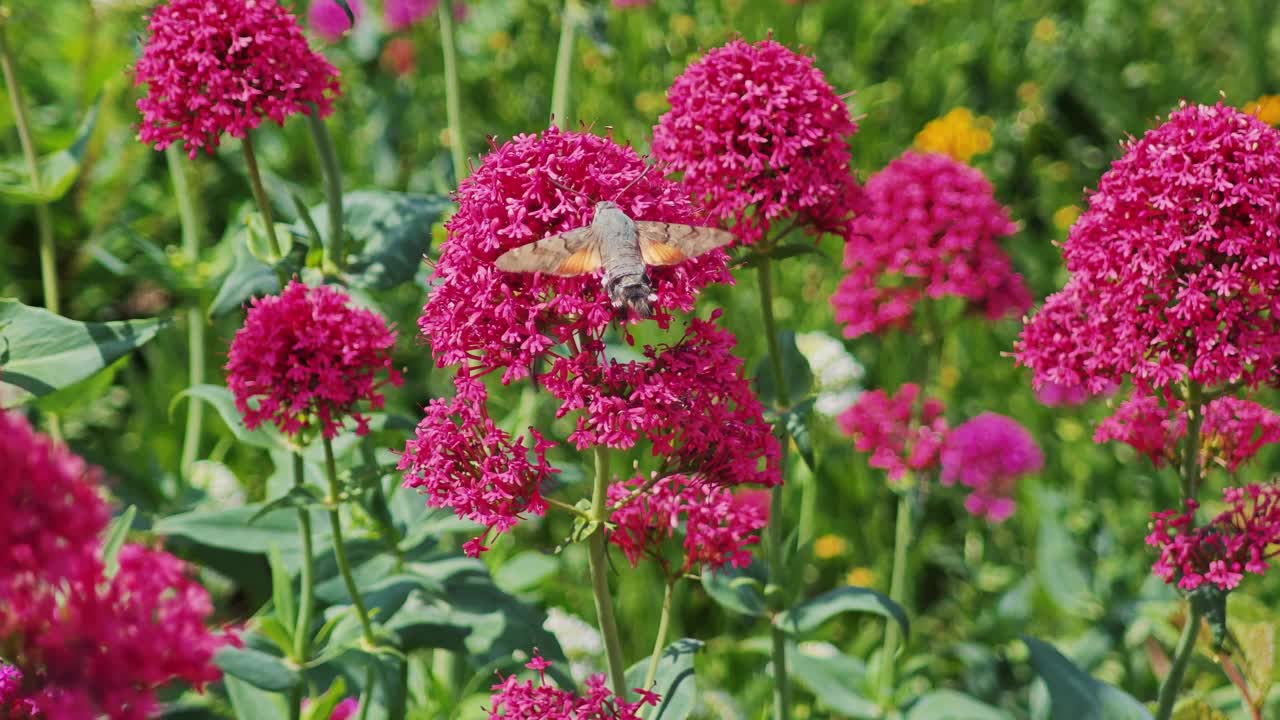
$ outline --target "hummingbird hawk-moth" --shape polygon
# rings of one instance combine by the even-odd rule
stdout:
[[[613,202],[601,201],[596,204],[591,225],[573,229],[509,250],[496,260],[497,269],[508,272],[537,272],[566,277],[589,273],[604,266],[603,286],[615,308],[629,308],[642,318],[653,316],[653,302],[657,299],[646,271],[647,266],[663,266],[674,265],[731,243],[734,235],[721,229],[652,221],[634,221]]]

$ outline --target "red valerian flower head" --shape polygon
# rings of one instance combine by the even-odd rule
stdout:
[[[866,181],[864,207],[854,220],[845,250],[844,265],[849,271],[832,297],[836,320],[843,324],[846,338],[909,326],[918,303],[948,296],[963,298],[969,308],[993,320],[1026,311],[1032,302],[1028,291],[998,241],[1017,231],[1006,209],[995,199],[992,187],[980,171],[944,155],[923,154],[907,151]]]
[[[1045,310],[1029,320],[1015,349],[1019,362],[1033,369],[1036,381],[1093,386],[1130,377],[1141,389],[1156,390],[1188,380],[1210,388],[1236,383],[1275,383],[1280,365],[1280,254],[1274,252],[1280,231],[1280,132],[1253,117],[1220,103],[1213,106],[1183,104],[1166,122],[1127,144],[1125,154],[1103,175],[1084,212],[1073,226],[1063,249],[1073,291],[1048,299]]]
[[[531,447],[521,438],[514,438],[499,428],[488,413],[486,391],[481,381],[460,374],[455,380],[456,394],[451,400],[435,399],[426,408],[424,417],[407,443],[397,468],[405,473],[404,486],[420,489],[430,507],[451,507],[456,515],[486,526],[485,534],[467,543],[463,549],[474,558],[486,549],[482,542],[492,532],[505,532],[514,526],[525,512],[541,516],[547,508],[541,492],[553,473],[558,472],[546,461],[546,451],[554,445],[531,427],[528,431]]]
[[[364,12],[364,6],[362,0],[346,0],[354,18],[354,22],[336,0],[313,0],[308,7],[308,23],[312,30],[323,39],[329,42],[337,42],[362,19]]]
[[[448,235],[435,268],[432,287],[418,324],[440,367],[465,364],[480,372],[504,368],[504,383],[528,375],[530,364],[563,343],[576,343],[582,336],[598,337],[616,316],[598,273],[568,278],[498,271],[493,262],[507,250],[590,224],[597,200],[613,200],[631,219],[700,224],[684,189],[653,171],[647,172],[645,162],[632,149],[589,133],[565,132],[553,127],[537,135],[522,135],[494,148],[474,173],[462,182],[457,192],[458,210],[446,224]],[[724,251],[717,250],[676,265],[648,269],[657,298],[655,319],[666,328],[672,311],[691,311],[697,291],[712,282],[730,282]]]
[[[316,420],[325,439],[335,437],[342,428],[342,422],[349,414],[357,423],[357,434],[367,433],[367,419],[356,410],[357,403],[368,402],[373,409],[381,409],[384,397],[377,389],[387,383],[398,386],[403,382],[389,355],[397,337],[376,312],[353,307],[344,291],[330,286],[310,287],[294,280],[278,295],[255,299],[231,345],[227,364],[228,384],[246,426],[252,430],[267,420],[290,436],[314,429]]]
[[[645,556],[653,557],[671,577],[673,566],[667,555],[666,542],[683,529],[683,561],[674,566],[676,576],[703,565],[714,569],[729,565],[740,568],[749,565],[751,557],[747,546],[759,542],[759,533],[768,523],[769,501],[767,492],[759,490],[736,493],[707,481],[676,474],[659,478],[655,475],[648,480],[640,477],[610,485],[607,496],[610,506],[616,508],[609,519],[618,527],[609,536],[610,541],[622,550],[633,567]]]
[[[435,12],[439,4],[439,0],[384,0],[384,19],[389,30],[398,31],[409,27]]]
[[[8,636],[0,639],[8,647],[14,647],[23,678],[23,697],[45,718],[107,717],[113,720],[144,720],[158,709],[154,692],[161,686],[178,679],[199,689],[221,676],[212,659],[217,648],[236,639],[212,633],[203,625],[213,610],[211,600],[183,562],[166,553],[127,543],[120,549],[118,572],[107,579],[100,565],[86,570],[85,576],[66,581],[53,593],[44,592],[39,614],[0,607],[0,628],[8,627]],[[20,625],[5,622],[7,614],[22,617]]]
[[[995,523],[1002,522],[1011,515],[1016,505],[1012,497],[1014,485],[1022,476],[1038,472],[1043,466],[1043,454],[1029,432],[1015,420],[989,411],[962,423],[948,433],[940,459],[941,467],[940,480],[945,486],[958,482],[973,490],[964,505],[971,514]]]
[[[241,139],[265,119],[281,124],[291,115],[318,112],[322,118],[332,113],[332,101],[339,93],[338,72],[324,57],[310,49],[294,17],[275,0],[169,0],[152,12],[143,52],[135,68],[135,85],[148,85],[147,94],[136,102],[142,117],[138,139],[160,150],[181,139],[191,158],[202,148],[211,153],[219,144],[224,133]]]
[[[843,432],[853,437],[857,451],[872,453],[868,463],[871,467],[886,470],[890,480],[900,479],[909,471],[925,471],[937,466],[948,428],[941,401],[927,397],[917,404],[920,388],[915,383],[904,383],[892,397],[879,389],[863,393],[854,405],[837,417],[837,424]]]
[[[653,154],[683,176],[684,183],[719,222],[733,221],[733,230],[743,244],[759,241],[778,221],[791,220],[815,235],[829,232],[845,236],[860,193],[851,171],[847,140],[858,130],[844,101],[835,93],[813,61],[768,38],[753,45],[737,38],[690,65],[674,82],[666,94],[672,108],[660,118],[653,132]]]
[[[1147,544],[1160,549],[1160,555],[1153,567],[1154,574],[1188,592],[1208,583],[1226,592],[1237,587],[1246,572],[1259,575],[1266,573],[1271,557],[1280,552],[1280,484],[1261,485],[1251,484],[1243,488],[1225,488],[1222,494],[1227,508],[1205,526],[1196,528],[1194,516],[1199,503],[1188,499],[1186,512],[1162,511],[1153,514],[1153,529],[1146,539]]]
[[[1222,397],[1210,401],[1204,408],[1204,421],[1201,428],[1201,462],[1205,467],[1214,462],[1233,472],[1256,455],[1264,445],[1280,442],[1280,416],[1257,403],[1232,397]],[[1178,443],[1186,436],[1187,420],[1184,404],[1176,399],[1162,402],[1153,396],[1137,393],[1122,404],[1113,415],[1101,422],[1095,432],[1094,442],[1118,441],[1129,445],[1149,458],[1157,468],[1166,463],[1180,463]]]
[[[99,490],[101,472],[48,437],[34,431],[23,416],[16,412],[0,411],[0,607],[18,608],[22,598],[35,595],[40,586],[82,576],[96,566],[102,537],[110,518],[110,511]],[[4,633],[4,623],[0,622],[0,634]]]
[[[633,703],[617,697],[607,688],[604,675],[594,675],[586,680],[586,695],[579,696],[570,690],[563,690],[547,684],[544,671],[552,664],[536,654],[526,667],[537,672],[539,677],[536,686],[532,679],[521,683],[514,674],[491,687],[489,720],[641,720],[640,712],[644,705],[658,705],[659,696],[644,689],[635,689],[640,699]]]
[[[562,401],[557,417],[581,410],[575,430],[568,438],[580,450],[595,446],[629,449],[643,436],[652,443],[652,453],[665,459],[665,471],[694,474],[721,485],[760,484],[771,486],[782,482],[779,466],[780,448],[763,414],[763,408],[742,371],[742,361],[732,354],[736,338],[710,321],[693,318],[689,323],[684,336],[676,345],[644,348],[645,361],[600,360],[605,348],[603,342],[591,341],[576,355],[558,358],[539,380],[546,389]]]

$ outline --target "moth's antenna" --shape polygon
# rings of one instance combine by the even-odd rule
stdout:
[[[578,195],[590,201],[592,199],[585,192],[569,186],[565,183],[553,173],[550,170],[545,171],[548,178],[552,183],[552,184],[561,189]]]
[[[643,178],[653,166],[651,165],[646,165],[644,171],[640,174],[615,195],[613,199],[615,201],[623,194]]]

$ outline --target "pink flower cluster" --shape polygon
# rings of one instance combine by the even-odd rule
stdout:
[[[743,374],[742,361],[731,353],[735,343],[733,335],[708,321],[692,318],[681,341],[672,346],[644,348],[645,362],[600,361],[604,343],[592,342],[576,356],[557,359],[539,381],[561,401],[558,417],[580,410],[576,429],[568,438],[579,450],[594,446],[630,448],[643,436],[651,442],[653,454],[667,459],[669,471],[696,474],[720,485],[760,484],[773,486],[782,482],[779,467],[780,448],[763,416],[763,408]]]
[[[404,473],[406,487],[418,488],[430,506],[452,508],[457,515],[484,525],[487,532],[463,545],[467,554],[474,557],[487,549],[483,542],[490,532],[504,532],[515,525],[523,513],[542,515],[547,507],[540,492],[555,470],[546,460],[546,451],[554,445],[533,429],[528,429],[532,447],[526,447],[524,438],[513,438],[498,427],[488,413],[486,390],[480,381],[460,374],[455,380],[456,394],[452,400],[435,399],[425,409],[425,416],[417,426],[414,437],[408,440],[397,467]],[[532,449],[534,460],[528,460]]]
[[[966,421],[949,432],[940,457],[941,470],[940,481],[945,485],[960,483],[973,491],[965,501],[965,507],[971,514],[995,523],[1002,522],[1011,515],[1016,505],[1012,497],[1016,481],[1025,475],[1038,472],[1043,468],[1044,459],[1040,449],[1028,430],[1011,418],[988,412]]]
[[[1226,488],[1223,492],[1224,503],[1229,507],[1204,526],[1196,529],[1194,519],[1198,503],[1188,499],[1186,512],[1179,514],[1172,510],[1153,513],[1153,530],[1146,539],[1147,544],[1160,549],[1160,555],[1153,567],[1154,573],[1169,583],[1176,582],[1178,587],[1190,591],[1208,583],[1224,591],[1234,589],[1243,578],[1245,572],[1261,575],[1269,568],[1269,559],[1280,551],[1280,485],[1250,485],[1243,488]]]
[[[871,467],[885,470],[891,480],[901,479],[908,471],[925,471],[937,466],[948,429],[941,401],[928,397],[918,400],[920,389],[915,383],[905,383],[892,396],[879,389],[863,393],[851,407],[836,418],[838,427],[845,433],[853,437],[857,451],[872,453],[868,463]]]
[[[843,100],[835,93],[813,61],[768,38],[753,45],[738,39],[708,53],[677,77],[666,94],[672,109],[662,116],[653,131],[653,154],[683,176],[683,181],[718,222],[733,221],[733,230],[743,244],[758,242],[776,222],[789,219],[814,234],[830,232],[845,236],[860,192],[852,174],[847,140],[858,130]]]
[[[144,720],[156,711],[155,689],[178,678],[198,688],[220,677],[211,656],[228,638],[212,635],[203,624],[212,612],[211,600],[183,562],[164,552],[126,543],[118,553],[118,570],[109,578],[103,563],[99,538],[107,527],[109,512],[96,486],[100,473],[45,437],[35,434],[20,415],[0,412],[0,546],[8,551],[0,555],[0,644],[13,668],[0,668],[0,709],[9,717],[38,717],[50,720],[106,717],[112,720]],[[68,503],[74,503],[77,516],[67,516]]]
[[[327,720],[348,720],[356,715],[359,709],[359,701],[355,698],[347,697],[334,706]],[[301,707],[305,710],[310,703],[310,699],[304,699]]]
[[[1213,106],[1183,104],[1166,122],[1127,145],[1125,154],[1102,177],[1086,211],[1073,226],[1063,249],[1071,280],[1029,321],[1015,350],[1019,362],[1034,370],[1034,381],[1087,387],[1092,391],[1130,376],[1139,387],[1152,390],[1189,380],[1210,388],[1236,383],[1275,383],[1280,362],[1280,254],[1274,252],[1280,229],[1280,132],[1251,116],[1220,103]]]
[[[160,150],[181,139],[192,158],[201,148],[211,153],[219,144],[223,133],[239,138],[260,125],[264,118],[282,125],[289,116],[317,112],[323,117],[331,113],[333,100],[339,93],[338,72],[326,59],[309,47],[294,17],[275,0],[170,0],[153,11],[143,52],[135,68],[135,84],[148,86],[146,95],[136,102],[142,117],[138,138]]]
[[[401,30],[409,27],[436,11],[440,0],[384,0],[384,19],[389,29],[393,31]]]
[[[760,490],[735,493],[707,481],[680,475],[671,475],[652,481],[639,477],[609,485],[608,494],[609,505],[617,508],[610,517],[616,528],[609,536],[610,541],[622,550],[633,567],[645,556],[653,558],[672,577],[672,563],[667,556],[666,542],[683,529],[683,561],[675,565],[677,576],[703,565],[716,569],[728,565],[746,568],[751,558],[748,546],[759,542],[759,532],[768,524],[769,500],[767,492]]]
[[[633,703],[617,697],[607,688],[604,675],[594,675],[586,680],[586,696],[578,696],[572,691],[559,689],[546,683],[545,670],[552,664],[536,654],[525,666],[537,672],[539,676],[537,684],[531,680],[520,682],[514,674],[491,687],[489,720],[641,720],[640,712],[644,705],[658,705],[659,696],[645,689],[635,689],[641,700]]]
[[[1216,462],[1233,472],[1256,455],[1263,446],[1280,442],[1280,416],[1257,403],[1232,397],[1221,397],[1205,405],[1201,447],[1201,463]],[[1178,464],[1178,443],[1186,434],[1187,420],[1183,404],[1175,399],[1163,404],[1155,397],[1136,393],[1118,407],[1115,413],[1101,422],[1095,432],[1094,442],[1118,441],[1129,445],[1148,458],[1158,467],[1167,462]]]
[[[324,438],[336,437],[346,416],[352,415],[357,423],[357,435],[367,432],[367,419],[354,409],[359,402],[367,402],[375,409],[381,409],[384,397],[377,389],[387,383],[398,386],[402,381],[389,356],[396,337],[379,314],[351,306],[349,297],[339,289],[328,286],[311,287],[294,280],[279,295],[254,299],[243,325],[232,341],[226,366],[229,387],[247,428],[253,429],[268,421],[290,436],[314,429],[317,420]]]
[[[865,187],[865,207],[855,220],[845,248],[844,265],[849,271],[832,297],[836,321],[843,324],[846,338],[909,326],[918,303],[948,296],[963,298],[969,308],[993,320],[1026,311],[1032,302],[1028,291],[998,241],[1017,230],[1006,209],[995,200],[992,187],[980,171],[945,156],[907,151],[869,179]]]
[[[336,0],[313,0],[308,7],[308,24],[315,33],[328,42],[337,42],[362,19],[365,9],[362,0],[346,0],[354,19],[349,18],[345,11]]]
[[[461,184],[457,193],[458,209],[446,224],[448,235],[435,268],[432,288],[418,323],[439,365],[469,365],[480,372],[504,368],[504,383],[528,375],[530,363],[584,336],[599,337],[616,315],[597,274],[565,278],[535,274],[499,272],[494,260],[509,249],[590,224],[597,200],[612,200],[633,219],[698,224],[684,188],[646,169],[645,162],[631,149],[590,133],[565,132],[553,127],[538,135],[523,135],[491,150],[478,169]],[[670,311],[691,311],[697,291],[713,282],[730,282],[723,251],[715,251],[677,265],[648,269],[657,296],[656,321],[666,328]]]

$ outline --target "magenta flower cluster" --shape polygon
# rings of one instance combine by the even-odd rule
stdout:
[[[0,645],[12,667],[0,667],[0,710],[15,718],[145,720],[157,711],[156,688],[179,679],[198,688],[220,677],[211,656],[228,638],[210,633],[204,624],[213,610],[210,598],[183,562],[164,552],[126,543],[119,550],[115,575],[106,573],[100,538],[105,533],[110,513],[97,488],[101,473],[50,440],[34,432],[20,414],[0,412],[0,549]]]
[[[310,287],[294,280],[278,295],[254,299],[241,329],[235,335],[228,354],[227,381],[246,426],[251,429],[269,421],[290,437],[319,428],[325,439],[337,436],[347,415],[355,418],[357,435],[367,432],[367,419],[355,407],[365,401],[374,409],[381,409],[384,397],[377,389],[388,383],[398,386],[402,381],[389,356],[396,336],[381,316],[371,311],[353,307],[349,297],[339,289],[329,286]]]
[[[389,29],[393,31],[401,30],[409,27],[436,11],[440,0],[384,0],[384,19]]]
[[[1205,404],[1200,447],[1202,465],[1216,463],[1233,472],[1256,455],[1264,445],[1280,442],[1280,415],[1256,403],[1232,397],[1222,397]],[[1094,435],[1095,442],[1119,441],[1130,446],[1147,457],[1158,467],[1167,462],[1175,464],[1179,463],[1178,444],[1186,435],[1187,419],[1183,402],[1170,400],[1163,404],[1155,397],[1137,393],[1119,406],[1115,412],[1099,424]]]
[[[135,84],[148,86],[146,94],[136,104],[142,115],[138,138],[160,150],[180,140],[193,158],[201,148],[212,153],[225,133],[240,139],[267,119],[282,125],[289,116],[317,112],[323,117],[332,113],[332,101],[339,93],[336,69],[321,55],[310,49],[294,16],[275,0],[169,0],[151,13],[143,52],[135,67]]]
[[[1153,567],[1155,574],[1169,583],[1189,591],[1208,583],[1224,591],[1235,589],[1246,573],[1261,575],[1267,571],[1270,558],[1280,551],[1280,485],[1263,485],[1251,484],[1242,488],[1230,487],[1223,490],[1223,500],[1227,507],[1206,525],[1195,527],[1196,500],[1188,500],[1185,512],[1179,514],[1171,510],[1154,513],[1152,531],[1146,539],[1147,544],[1160,549],[1160,555]]]
[[[835,92],[810,57],[801,55],[768,38],[753,44],[738,39],[711,51],[676,78],[666,94],[671,107],[653,129],[653,154],[682,175],[685,186],[700,200],[714,220],[731,225],[742,244],[759,242],[779,221],[789,221],[814,234],[833,233],[845,236],[860,193],[851,170],[847,140],[858,130],[844,101]]]
[[[748,546],[759,542],[759,532],[768,524],[769,494],[761,490],[751,490],[735,493],[702,479],[673,474],[653,481],[639,477],[609,485],[608,496],[609,505],[616,508],[609,517],[616,528],[609,536],[610,541],[621,549],[633,567],[644,557],[653,558],[671,579],[703,565],[713,568],[726,566],[747,567],[751,558]],[[683,529],[682,558],[681,562],[672,562],[667,545],[679,529]]]
[[[586,694],[582,696],[547,684],[545,670],[552,664],[536,654],[525,666],[538,673],[538,681],[527,680],[522,682],[513,674],[491,687],[489,720],[641,720],[641,712],[644,705],[656,706],[660,696],[643,689],[636,689],[639,700],[630,702],[616,696],[608,689],[603,675],[593,675],[586,680]]]
[[[940,480],[943,485],[961,484],[973,490],[964,503],[971,514],[995,523],[1004,522],[1015,509],[1013,493],[1017,479],[1042,470],[1044,460],[1042,452],[1028,430],[1012,419],[999,414],[987,412],[963,422],[948,433],[940,458]]]
[[[980,171],[943,155],[923,154],[908,151],[870,178],[865,185],[865,206],[855,219],[845,247],[844,265],[848,272],[831,299],[836,319],[848,337],[910,326],[918,303],[949,296],[963,299],[969,309],[994,320],[1025,311],[1031,304],[1030,294],[998,241],[1017,231],[1006,209],[995,200],[992,187]]]
[[[1104,174],[1063,247],[1070,280],[1026,326],[1016,349],[1018,361],[1032,369],[1036,385],[1049,381],[1096,392],[1127,377],[1144,389],[1164,388],[1188,380],[1206,387],[1274,383],[1280,362],[1280,255],[1274,251],[1280,228],[1280,132],[1253,117],[1221,103],[1214,105],[1182,105],[1166,122],[1128,144],[1124,155]]]
[[[318,36],[329,42],[337,42],[362,19],[365,10],[362,0],[346,0],[353,17],[348,17],[347,13],[336,0],[313,0],[308,7],[308,25]]]
[[[853,405],[835,419],[840,430],[854,439],[855,447],[859,452],[870,453],[868,464],[874,468],[885,470],[891,480],[901,479],[908,472],[928,471],[937,467],[948,429],[941,401],[928,397],[921,399],[919,385],[905,382],[892,396],[879,389],[863,393]]]

